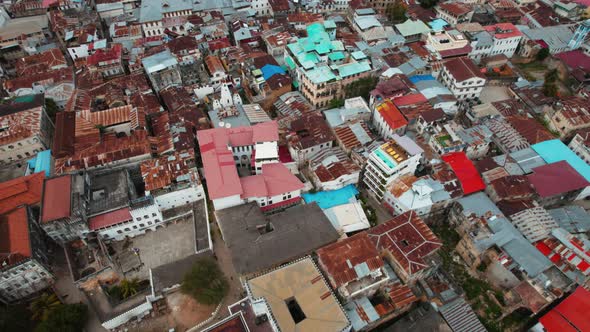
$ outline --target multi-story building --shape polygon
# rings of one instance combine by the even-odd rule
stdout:
[[[41,201],[44,173],[38,173],[31,175],[0,183],[0,191],[3,195],[0,199],[0,245],[0,301],[6,304],[28,299],[51,286],[54,282],[54,278],[48,267],[47,249],[44,242],[42,232],[37,222],[39,201]]]
[[[144,58],[141,60],[146,73],[155,91],[157,92],[169,86],[178,86],[182,85],[182,79],[178,67],[178,60],[167,48],[166,50]]]
[[[333,145],[335,138],[326,120],[318,113],[311,112],[302,116],[291,122],[290,127],[291,133],[287,137],[289,144],[289,152],[298,165],[301,165],[318,153],[322,151],[330,149]]]
[[[454,26],[460,23],[468,23],[470,22],[474,12],[472,6],[464,3],[453,1],[449,1],[438,4],[435,8],[435,11],[438,17],[443,19],[452,26]]]
[[[590,164],[590,129],[583,129],[578,131],[577,131],[575,135],[568,145],[569,148],[584,161],[588,164]]]
[[[543,207],[538,206],[535,201],[535,205],[527,209],[520,211],[509,216],[512,223],[522,234],[526,239],[533,243],[543,240],[550,236],[552,230],[559,227],[558,225],[548,212]]]
[[[184,26],[188,21],[188,16],[192,14],[193,8],[193,1],[187,0],[168,1],[158,0],[149,0],[142,2],[139,8],[139,23],[141,23],[143,32],[145,37],[158,36],[162,35],[168,30],[181,35],[186,34],[188,29]]]
[[[422,219],[427,221],[438,217],[446,212],[447,208],[452,202],[452,197],[447,191],[442,183],[427,176],[418,178],[411,174],[405,174],[396,179],[388,186],[383,199],[383,205],[394,215],[398,215],[411,210],[418,214]]]
[[[418,167],[423,156],[423,151],[416,143],[406,136],[393,135],[392,140],[373,150],[369,156],[364,172],[363,181],[372,194],[373,194],[381,201],[388,185],[395,179],[405,174],[413,174]]]
[[[467,39],[463,34],[457,30],[453,29],[454,30],[445,30],[429,33],[426,38],[426,43],[441,59],[466,55],[472,50]]]
[[[228,128],[216,128],[197,132],[199,147],[204,167],[204,174],[209,196],[216,210],[219,210],[255,201],[263,211],[272,211],[299,203],[301,190],[305,186],[279,161],[278,150],[278,128],[275,121],[258,124],[250,127]],[[242,175],[247,174],[248,176],[239,177],[238,168]]]
[[[574,200],[584,189],[590,185],[588,181],[566,161],[562,161],[550,163],[545,165],[533,168],[531,174],[527,175],[529,181],[535,189],[537,196],[536,200],[545,207],[549,207],[569,201]]]
[[[355,55],[347,52],[343,46],[342,42],[336,40],[336,26],[331,20],[323,23],[318,22],[307,26],[307,37],[301,38],[295,43],[288,44],[285,50],[284,60],[300,91],[315,107],[320,108],[328,106],[331,100],[344,98],[346,93],[346,87],[359,79],[369,77],[373,71],[370,61],[361,52]]]
[[[370,240],[374,243],[378,250],[392,266],[395,272],[403,282],[411,285],[419,280],[428,276],[436,266],[431,259],[434,254],[442,245],[439,239],[415,212],[410,211],[402,214],[384,223],[372,228],[367,231]]]
[[[343,150],[338,147],[333,148],[319,152],[309,161],[309,168],[311,179],[317,190],[337,190],[351,184],[357,184],[360,176],[361,168],[352,161]]]
[[[439,79],[453,94],[459,101],[478,98],[486,82],[486,78],[472,60],[466,57],[462,57],[449,60],[444,63]]]
[[[0,105],[0,164],[6,164],[14,162],[22,162],[33,157],[37,153],[51,147],[52,143],[54,125],[45,110],[45,102],[43,94],[18,97]]]
[[[510,23],[500,23],[484,27],[487,32],[492,36],[493,40],[493,45],[489,55],[492,56],[500,54],[504,54],[506,57],[511,58],[516,51],[523,36],[516,26]]]
[[[389,140],[395,135],[404,135],[408,124],[407,120],[401,112],[392,101],[387,99],[382,103],[375,105],[375,109],[373,112],[373,124],[380,135],[385,140]]]
[[[562,138],[569,138],[573,136],[576,130],[582,129],[590,127],[590,101],[586,98],[573,96],[571,97],[564,98],[551,105],[546,105],[544,108],[545,118],[549,120],[549,127],[559,133]]]

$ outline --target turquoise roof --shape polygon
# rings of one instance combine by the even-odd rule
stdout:
[[[445,28],[444,27],[449,25],[446,21],[440,18],[438,18],[428,23],[429,26],[435,31],[441,31]]]
[[[40,152],[33,158],[28,161],[28,168],[32,170],[33,173],[45,172],[45,176],[50,176],[51,166],[51,150],[45,150]]]
[[[328,57],[330,60],[335,61],[341,60],[345,58],[345,54],[343,52],[339,51],[331,53]]]
[[[338,79],[338,78],[332,71],[328,66],[322,66],[309,70],[305,73],[308,78],[315,84],[318,84],[327,82],[333,80]]]
[[[324,27],[328,29],[335,29],[336,27],[336,23],[332,20],[325,20],[324,23]]]
[[[379,148],[374,151],[374,152],[388,167],[392,169],[396,167],[398,165],[397,164],[388,154],[381,150],[381,148]]]
[[[341,77],[346,77],[357,74],[369,71],[371,70],[371,66],[366,62],[352,62],[354,63],[350,63],[342,65],[338,67],[338,71]]]
[[[531,147],[547,163],[553,163],[565,160],[581,175],[587,180],[590,181],[590,166],[578,156],[562,142],[558,139],[550,140],[532,145]]]
[[[358,60],[367,58],[366,54],[364,52],[360,51],[356,51],[351,54],[354,59]]]

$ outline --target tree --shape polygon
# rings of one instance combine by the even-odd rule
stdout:
[[[405,21],[406,17],[406,8],[402,1],[399,0],[392,4],[389,4],[386,9],[386,13],[389,20],[393,22],[400,22]]]
[[[47,319],[43,321],[36,327],[35,332],[52,332],[56,331],[65,332],[78,332],[83,330],[88,317],[88,309],[86,305],[82,304],[61,304],[54,309],[53,309]]]
[[[329,104],[329,109],[335,108],[339,108],[344,106],[344,100],[342,99],[332,99]]]
[[[556,84],[555,83],[551,83],[546,81],[544,84],[543,88],[543,92],[546,96],[550,97],[554,97],[557,96],[558,92],[558,89]]]
[[[374,89],[378,82],[378,78],[370,76],[355,81],[348,85],[345,89],[346,98],[352,98],[360,96],[364,98],[369,101],[369,96],[370,92]]]
[[[9,332],[28,332],[33,330],[32,322],[31,317],[31,313],[26,306],[20,305],[14,306],[0,306],[0,331]]]
[[[208,305],[216,305],[224,298],[228,291],[229,285],[225,277],[216,262],[211,258],[201,258],[196,262],[192,268],[184,277],[181,287],[182,292],[195,298],[199,302]]]
[[[59,306],[61,303],[55,294],[44,293],[38,298],[34,300],[31,304],[32,318],[35,320],[46,320],[52,310]]]
[[[439,0],[420,0],[420,3],[421,7],[426,8],[431,8],[437,5],[438,1]]]
[[[543,48],[537,53],[536,58],[538,61],[542,61],[546,59],[549,55],[550,53],[548,48]]]
[[[45,106],[47,114],[52,120],[52,121],[56,121],[55,120],[56,115],[59,110],[59,109],[57,105],[53,99],[49,98],[45,98]]]
[[[123,279],[120,284],[121,294],[124,299],[132,296],[136,294],[137,294],[140,285],[139,284],[139,279],[135,278],[130,280],[128,279]]]

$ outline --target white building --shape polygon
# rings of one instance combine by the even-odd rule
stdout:
[[[415,211],[422,219],[426,219],[440,211],[444,210],[452,201],[450,194],[445,189],[443,184],[429,177],[416,178],[413,174],[407,174],[398,178],[388,186],[383,199],[383,204],[395,215],[399,215],[411,210]]]
[[[119,241],[129,237],[133,237],[143,234],[148,230],[156,231],[157,226],[163,225],[163,217],[152,196],[147,196],[131,202],[129,207],[125,207],[89,218],[88,223],[89,231],[95,232],[106,240],[114,240]]]
[[[541,206],[537,205],[531,208],[526,209],[509,216],[513,224],[522,234],[528,240],[532,243],[535,243],[549,237],[553,229],[558,228],[558,225],[548,212]]]
[[[365,169],[363,180],[365,184],[374,195],[381,201],[388,185],[397,178],[405,174],[413,174],[419,165],[423,155],[423,151],[416,143],[406,136],[402,136],[394,135],[392,140],[375,149],[369,156]]]
[[[449,60],[444,63],[439,79],[453,94],[459,101],[470,99],[478,98],[486,82],[486,78],[472,60],[466,57],[461,57]]]
[[[568,146],[572,151],[588,164],[590,164],[590,130],[579,130],[571,141]]]
[[[309,162],[309,168],[311,179],[314,184],[316,189],[320,191],[329,190],[335,190],[340,189],[350,184],[357,184],[360,176],[361,168],[350,159],[343,150],[338,147],[334,147],[328,150],[324,150],[314,156]]]
[[[404,135],[408,124],[408,122],[404,116],[391,100],[388,99],[383,102],[375,106],[375,109],[373,113],[373,124],[376,130],[384,140],[388,140],[392,138],[396,135]]]
[[[156,0],[143,0],[139,9],[139,23],[141,23],[145,37],[158,36],[163,34],[166,29],[179,34],[183,35],[187,33],[187,17],[192,14],[193,8],[193,1],[187,0],[176,0],[172,1]]]

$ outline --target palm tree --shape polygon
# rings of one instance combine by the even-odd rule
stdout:
[[[62,304],[54,293],[48,294],[50,293],[44,293],[38,298],[34,300],[31,304],[32,318],[36,320],[40,320],[43,321],[47,319],[52,310]]]
[[[139,287],[139,282],[137,278],[135,278],[130,280],[126,279],[122,280],[120,285],[121,291],[123,298],[127,298],[137,294]]]

